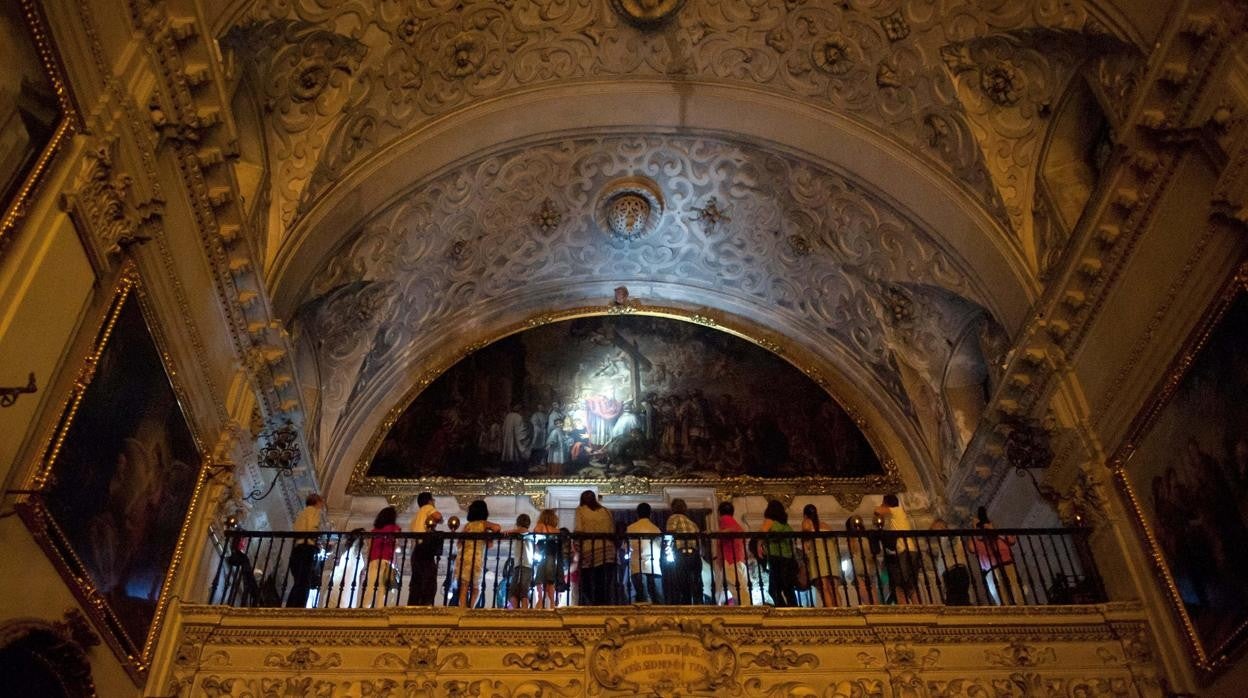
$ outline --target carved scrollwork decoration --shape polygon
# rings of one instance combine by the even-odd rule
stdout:
[[[755,666],[775,671],[783,671],[795,668],[817,668],[820,660],[812,653],[799,653],[776,642],[770,649],[754,653],[742,653],[741,658],[746,667]]]
[[[1055,650],[1051,647],[1037,647],[1018,641],[1009,644],[1003,650],[987,649],[984,653],[986,661],[991,665],[1010,667],[1031,667],[1054,663],[1057,661]]]
[[[549,671],[570,668],[579,670],[585,666],[585,655],[581,652],[573,652],[567,653],[557,650],[552,650],[548,644],[540,643],[534,651],[522,654],[510,653],[504,656],[503,660],[504,666],[514,666],[537,671]]]
[[[314,649],[306,647],[297,647],[287,654],[273,653],[268,654],[264,661],[264,666],[277,668],[299,672],[303,672],[316,669],[327,669],[337,667],[342,664],[341,654],[335,653],[330,653],[324,657]]]

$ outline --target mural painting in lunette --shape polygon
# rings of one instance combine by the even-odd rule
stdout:
[[[367,475],[395,478],[437,477],[480,478],[501,475],[579,479],[631,475],[660,479],[714,479],[733,476],[854,478],[883,474],[882,465],[855,422],[827,392],[797,368],[767,350],[727,332],[666,317],[611,314],[552,323],[511,335],[465,357],[424,389],[400,415],[373,457]]]

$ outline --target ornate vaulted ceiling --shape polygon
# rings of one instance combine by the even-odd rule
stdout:
[[[936,485],[964,446],[1009,331],[1020,325],[1074,224],[1051,211],[1078,212],[1096,178],[1040,178],[1046,158],[1079,130],[1055,127],[1077,93],[1112,126],[1138,68],[1131,35],[1112,14],[1082,3],[734,0],[634,3],[602,0],[414,2],[371,0],[263,0],[224,7],[216,20],[220,44],[237,82],[234,117],[244,135],[243,159],[254,164],[258,248],[278,311],[292,319],[309,437],[320,462],[334,464],[339,487],[389,413],[447,357],[548,313],[604,303],[620,283],[649,305],[699,313],[783,350],[793,362],[827,375],[830,389],[869,423],[916,484]],[[636,241],[613,238],[601,218],[602,192],[619,179],[647,177],[662,207],[654,230]],[[1083,194],[1055,201],[1053,190],[1074,182]],[[664,23],[643,26],[636,15],[670,11]]]

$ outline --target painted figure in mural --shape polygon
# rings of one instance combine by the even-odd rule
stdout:
[[[531,415],[529,420],[530,424],[529,429],[531,440],[529,464],[530,468],[540,466],[546,463],[546,443],[549,432],[548,425],[548,417],[544,404],[539,403]]]
[[[561,417],[554,421],[546,440],[547,475],[553,477],[557,477],[562,475],[569,458],[569,452],[571,445],[569,435],[564,429],[564,421]]]
[[[502,426],[502,443],[501,458],[503,473],[510,475],[523,475],[530,456],[530,448],[528,426],[520,412],[521,407],[518,403],[512,405],[511,409],[504,418]]]
[[[573,427],[568,435],[569,441],[569,463],[576,469],[584,468],[589,465],[594,452],[592,440],[588,430],[580,418],[574,420]]]

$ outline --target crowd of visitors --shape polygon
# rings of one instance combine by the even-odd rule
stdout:
[[[920,574],[939,578],[937,603],[969,605],[978,580],[979,597],[998,605],[1027,603],[1033,591],[1020,576],[1015,558],[1016,537],[986,533],[994,528],[984,508],[979,510],[975,526],[986,534],[939,546],[939,560],[931,545],[921,552],[910,517],[895,494],[886,494],[874,512],[876,530],[898,535],[869,534],[861,517],[851,516],[844,527],[853,535],[837,534],[812,503],[803,508],[799,535],[789,522],[788,511],[779,500],[768,501],[759,530],[751,533],[736,519],[732,502],[720,503],[713,537],[682,498],[673,499],[667,512],[656,512],[649,503],[638,504],[633,521],[618,520],[591,489],[582,492],[571,531],[562,527],[555,509],[542,509],[535,524],[523,513],[508,531],[490,520],[485,500],[469,503],[462,532],[451,544],[437,529],[445,522],[430,493],[421,493],[408,530],[427,535],[398,543],[397,509],[388,505],[377,514],[370,536],[352,536],[330,576],[331,605],[364,608],[396,604],[404,575],[408,577],[407,605],[434,605],[438,598],[439,564],[446,557],[440,603],[465,607],[553,608],[559,605],[611,605],[623,603],[752,605],[762,603],[781,606],[933,603],[930,583],[926,597],[920,592]],[[312,493],[295,522],[294,531],[308,535],[294,540],[288,560],[291,583],[285,602],[288,607],[305,607],[321,580],[318,537],[324,525],[324,499]],[[410,558],[410,572],[396,567],[396,550],[401,565]],[[932,529],[948,528],[943,521],[935,520]]]

